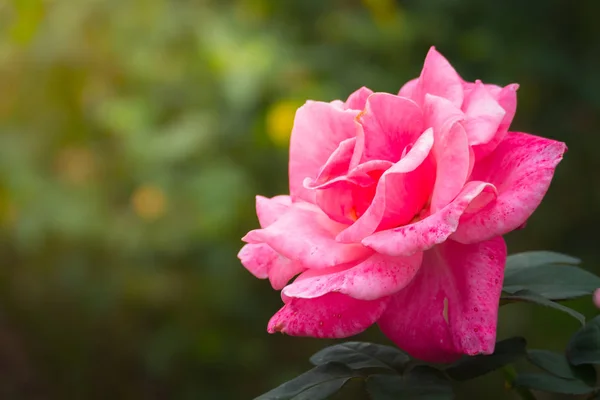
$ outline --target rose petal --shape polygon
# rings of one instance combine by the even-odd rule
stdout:
[[[298,109],[296,115],[290,141],[290,154],[289,171],[290,193],[293,200],[301,199],[310,202],[314,202],[314,192],[306,189],[303,185],[304,178],[316,178],[320,170],[342,141],[356,135],[355,118],[359,111],[354,110],[345,110],[329,103],[309,101]]]
[[[362,243],[379,253],[391,256],[406,256],[429,249],[436,245],[445,241],[457,228],[459,224],[459,219],[465,212],[469,212],[471,208],[478,209],[484,206],[495,198],[495,188],[490,184],[482,182],[469,182],[453,202],[437,212],[415,223],[375,233],[363,239]]]
[[[523,224],[531,215],[540,203],[550,185],[556,166],[562,159],[563,154],[567,149],[564,143],[523,133],[510,132],[492,154],[476,164],[470,179],[489,182],[496,186],[498,191],[497,199],[479,212],[465,215],[461,218],[459,226],[451,238],[462,243],[472,243],[508,233]]]
[[[326,182],[332,179],[348,173],[349,166],[354,150],[356,142],[356,137],[344,140],[343,140],[335,151],[331,155],[314,180],[309,178],[305,179],[304,187],[315,186]],[[307,186],[306,181],[311,183]]]
[[[423,107],[424,113],[425,123],[427,127],[432,127],[434,131],[434,136],[436,140],[453,125],[458,122],[463,122],[466,118],[464,113],[450,101],[442,97],[426,94]]]
[[[373,94],[373,91],[363,86],[359,89],[352,93],[348,98],[345,103],[345,107],[348,109],[359,110],[364,110],[366,102],[368,97]]]
[[[395,162],[399,160],[405,148],[413,143],[423,131],[423,118],[421,109],[412,100],[386,93],[375,93],[368,98],[364,111],[358,116],[357,143],[355,155],[351,163],[351,168],[363,162],[370,160],[384,160]]]
[[[467,180],[469,174],[470,164],[470,151],[467,136],[463,127],[460,123],[456,122],[436,137],[437,141],[433,147],[433,153],[436,160],[436,174],[435,183],[431,197],[431,212],[434,213],[447,205],[456,197],[463,187]]]
[[[404,97],[411,99],[414,97],[414,93],[416,89],[417,85],[419,81],[419,77],[414,79],[410,80],[404,85],[403,85],[398,94],[399,96]]]
[[[310,299],[292,299],[270,319],[267,329],[269,333],[279,332],[293,336],[304,336],[320,338],[343,338],[355,335],[365,330],[379,319],[389,301],[389,297],[368,301],[355,299],[339,293],[330,293],[321,297]]]
[[[504,138],[508,131],[516,112],[518,84],[512,84],[502,88],[492,85],[484,85],[488,90],[496,99],[499,105],[505,110],[505,114],[494,137],[487,143],[474,146],[473,147],[477,160],[481,160],[493,151]],[[489,87],[495,87],[492,89]]]
[[[462,108],[467,117],[464,126],[470,145],[476,145],[488,143],[494,138],[506,113],[506,112],[489,92],[481,81],[477,81],[475,87],[468,97],[466,97]]]
[[[306,269],[299,263],[295,262],[282,256],[273,250],[271,247],[264,243],[257,244],[247,244],[238,252],[238,257],[246,269],[259,279],[269,278],[272,287],[276,290],[280,290],[295,276]]]
[[[423,104],[426,94],[434,95],[445,98],[452,102],[457,107],[461,107],[463,100],[463,88],[462,79],[448,61],[433,47],[431,47],[426,57],[422,71],[419,80],[414,89],[412,99],[419,104]]]
[[[286,212],[291,204],[291,200],[290,196],[282,195],[267,198],[262,196],[256,196],[256,210],[258,219],[261,227],[264,228],[270,225]]]
[[[335,222],[316,207],[309,208],[305,203],[294,203],[290,209],[275,222],[266,228],[251,231],[242,239],[248,243],[266,243],[278,253],[292,260],[299,261],[305,268],[326,268],[363,260],[371,254],[371,250],[359,244],[347,244],[336,242],[335,237],[345,226]]]
[[[277,254],[267,245],[263,243],[258,244],[248,244],[244,245],[237,255],[243,266],[257,278],[262,279],[266,279],[268,276],[268,267],[269,265]]]
[[[372,202],[376,188],[376,181],[368,186],[359,185],[349,180],[341,180],[326,189],[317,191],[316,200],[317,205],[332,219],[340,223],[348,225],[354,223],[358,215],[362,215]]]
[[[498,309],[503,280],[504,267],[506,259],[506,247],[503,239],[499,237],[488,241],[470,245],[465,245],[452,241],[448,241],[426,252],[421,269],[411,283],[401,291],[392,296],[392,300],[379,321],[379,325],[386,336],[412,356],[428,362],[451,362],[463,355],[491,354],[494,350],[495,345]]]
[[[386,161],[373,160],[362,164],[355,168],[346,175],[335,178],[319,185],[315,182],[305,181],[304,184],[306,188],[317,190],[315,202],[330,218],[337,222],[348,225],[353,223],[359,215],[362,215],[372,202],[378,180],[382,173],[394,164]]]
[[[396,293],[407,285],[413,278],[421,265],[422,252],[409,257],[391,257],[379,254],[375,254],[356,266],[350,268],[344,267],[335,267],[331,269],[310,270],[303,273],[291,284],[285,287],[283,291],[284,296],[299,298],[313,298],[322,296],[328,293],[337,292],[344,294],[356,299],[367,300],[373,300]]]
[[[336,239],[341,242],[349,243],[356,242],[373,233],[377,229],[385,229],[407,223],[421,210],[427,200],[433,184],[434,172],[434,166],[428,159],[433,143],[433,129],[428,129],[417,141],[405,157],[383,173],[377,185],[376,193],[370,206],[358,220],[339,234]]]

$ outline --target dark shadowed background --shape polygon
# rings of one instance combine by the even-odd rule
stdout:
[[[287,192],[287,145],[295,109],[307,99],[329,100],[343,98],[363,84],[377,91],[396,92],[405,81],[418,75],[428,48],[434,44],[466,79],[499,84],[520,83],[518,111],[512,128],[567,142],[569,148],[545,200],[523,230],[508,235],[509,252],[548,249],[580,256],[588,269],[600,273],[600,156],[600,2],[596,0],[419,0],[405,1],[383,0],[3,0],[0,9],[0,399],[250,399],[309,368],[308,356],[331,342],[266,334],[267,319],[281,306],[279,294],[244,270],[236,258],[244,232],[255,227],[254,194],[269,196]],[[502,309],[499,336],[526,335],[532,347],[561,349],[578,323],[563,313],[515,304]],[[511,398],[498,374],[463,385],[461,398]],[[596,314],[588,297],[573,305],[588,316]],[[388,343],[375,326],[359,338]]]

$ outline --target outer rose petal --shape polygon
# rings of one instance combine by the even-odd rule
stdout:
[[[398,96],[409,98],[413,98],[415,90],[419,81],[419,78],[416,78],[409,81],[405,84],[403,85],[398,94]]]
[[[472,243],[508,233],[522,225],[531,215],[540,203],[550,185],[556,166],[562,159],[563,154],[567,149],[564,143],[551,140],[523,133],[510,132],[493,153],[475,165],[470,179],[490,182],[498,188],[498,198],[480,211],[462,217],[458,229],[451,238],[462,243]]]
[[[295,262],[280,255],[264,242],[259,244],[246,244],[240,251],[238,255],[243,265],[256,277],[260,279],[269,278],[272,287],[276,290],[280,290],[296,275],[306,270],[300,263]]]
[[[368,98],[365,109],[358,117],[357,143],[354,157],[351,163],[351,168],[356,166],[360,163],[371,160],[385,160],[393,162],[397,162],[407,146],[412,145],[423,131],[423,117],[421,109],[412,100],[386,93],[375,93]]]
[[[286,212],[291,204],[291,197],[284,195],[279,195],[269,199],[262,196],[256,196],[256,209],[259,222],[262,228],[264,228],[270,225]]]
[[[299,108],[296,114],[290,142],[290,154],[289,171],[290,193],[293,200],[301,199],[310,202],[314,202],[314,193],[303,187],[304,178],[315,178],[323,166],[342,141],[355,136],[356,128],[354,120],[359,111],[353,110],[345,110],[333,104],[321,102],[308,101],[305,105]]]
[[[484,206],[495,198],[495,188],[490,184],[482,182],[469,182],[454,201],[439,211],[421,220],[411,224],[375,233],[362,240],[362,244],[371,248],[379,253],[391,256],[406,256],[429,249],[436,245],[445,241],[457,228],[459,224],[459,218],[466,212],[472,212]]]
[[[480,160],[492,152],[505,137],[516,112],[518,84],[511,84],[503,88],[499,88],[492,85],[485,85],[489,92],[493,94],[501,107],[505,110],[505,114],[494,137],[487,143],[474,146],[473,147],[477,160]]]
[[[345,102],[345,106],[347,109],[362,110],[364,109],[368,97],[373,94],[373,91],[363,86],[359,89],[352,93]]]
[[[288,303],[273,316],[269,322],[268,329],[269,333],[281,332],[293,336],[306,336],[320,338],[343,338],[355,335],[363,331],[376,322],[384,311],[389,301],[389,297],[368,301],[355,299],[339,293],[330,293],[321,297],[310,299],[290,299]]]
[[[395,295],[379,321],[382,331],[401,348],[414,357],[430,362],[451,362],[462,355],[491,354],[495,345],[498,307],[503,281],[503,275],[506,257],[506,247],[503,239],[499,237],[488,241],[470,245],[463,245],[450,240],[426,252],[424,256],[423,264],[414,280],[404,289]]]
[[[423,104],[426,93],[442,97],[449,100],[457,107],[461,107],[464,95],[462,79],[451,65],[440,53],[436,51],[435,47],[431,47],[426,57],[424,64],[418,83],[414,89],[412,98],[419,104]]]
[[[310,270],[303,273],[291,284],[284,288],[283,295],[296,298],[313,298],[322,296],[328,293],[338,292],[359,300],[373,300],[396,293],[410,283],[420,267],[422,259],[422,252],[409,257],[391,257],[378,254],[373,255],[361,263],[351,268],[343,267],[335,267],[331,269]]]
[[[476,145],[488,143],[494,138],[506,113],[506,112],[489,92],[481,81],[477,81],[475,87],[471,93],[466,99],[462,107],[467,117],[468,117],[464,124],[466,133],[469,140],[469,145]]]
[[[429,129],[421,135],[421,136],[406,156],[396,163],[382,175],[377,185],[375,196],[370,206],[354,223],[339,234],[336,239],[341,242],[350,243],[356,242],[373,233],[379,228],[383,229],[407,223],[422,209],[430,193],[434,176],[434,168],[429,158],[430,151],[433,145],[433,131]]]
[[[367,258],[373,251],[359,244],[344,244],[335,241],[335,237],[345,226],[335,222],[328,218],[321,210],[305,203],[295,203],[290,209],[274,223],[263,229],[250,231],[242,240],[251,243],[266,243],[278,253],[289,259],[300,262],[305,268],[326,268],[363,260]]]

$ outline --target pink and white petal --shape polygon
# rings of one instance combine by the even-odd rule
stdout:
[[[516,112],[518,84],[512,84],[500,89],[497,93],[491,92],[488,87],[492,85],[485,85],[491,93],[495,95],[497,101],[501,107],[505,110],[505,114],[494,137],[487,143],[474,146],[473,147],[477,160],[481,160],[493,151],[504,138],[508,131]]]
[[[243,266],[256,277],[260,279],[269,279],[272,286],[275,290],[282,290],[292,278],[306,269],[300,264],[284,257],[277,253],[268,245],[264,243],[257,244],[247,244],[242,248],[238,254],[238,258],[240,259]]]
[[[348,109],[359,110],[364,110],[366,102],[368,97],[373,94],[373,91],[368,88],[364,86],[352,93],[348,98],[345,103],[345,107]]]
[[[498,311],[506,258],[506,246],[502,237],[498,237],[491,240],[469,245],[461,244],[450,240],[425,252],[422,266],[413,280],[406,288],[394,295],[385,312],[379,320],[379,325],[386,336],[402,349],[414,357],[429,362],[452,362],[463,355],[492,354],[495,346]]]
[[[495,136],[506,113],[506,112],[489,92],[481,81],[477,81],[475,87],[468,97],[466,97],[462,108],[467,117],[464,126],[470,146],[484,144],[490,142]]]
[[[291,200],[290,196],[284,195],[279,195],[272,198],[267,198],[263,196],[256,196],[256,211],[259,222],[262,228],[265,228],[274,222],[290,208],[291,204]]]
[[[313,209],[295,204],[290,209],[274,223],[263,229],[250,231],[242,240],[248,243],[266,243],[278,253],[285,257],[298,262],[307,268],[326,268],[348,263],[359,262],[368,257],[373,251],[359,244],[346,244],[337,242],[334,237],[346,227],[332,220],[318,208]]]
[[[462,243],[472,243],[508,233],[522,225],[531,215],[539,205],[549,187],[556,167],[561,160],[567,148],[564,143],[524,133],[510,132],[493,153],[476,164],[473,170],[471,179],[489,182],[497,187],[498,193],[496,201],[489,204],[478,212],[465,215],[461,218],[459,226],[452,238]]]
[[[306,189],[303,185],[305,178],[316,178],[320,170],[342,141],[355,136],[356,132],[355,118],[359,111],[354,110],[345,110],[330,103],[309,101],[298,109],[295,118],[290,141],[289,179],[290,185],[290,195],[294,201],[299,199],[314,203],[314,192]]]
[[[421,264],[422,258],[422,252],[408,257],[391,257],[379,254],[375,254],[364,261],[353,267],[335,267],[330,269],[310,270],[303,273],[291,284],[283,288],[283,294],[288,297],[301,298],[313,298],[320,297],[328,293],[341,293],[360,300],[373,300],[393,294],[404,288],[413,279]]]
[[[362,332],[376,322],[384,311],[389,301],[389,297],[368,301],[355,299],[340,293],[330,293],[321,297],[310,299],[291,298],[270,320],[267,329],[269,333],[279,332],[293,336],[297,336],[321,338],[345,338]]]
[[[454,201],[439,211],[411,224],[375,233],[363,239],[362,244],[371,248],[378,253],[394,257],[407,256],[427,250],[447,240],[458,228],[461,215],[480,209],[495,199],[495,188],[491,184],[483,182],[469,182]]]
[[[344,243],[352,243],[357,242],[370,235],[378,229],[385,229],[407,223],[423,208],[431,192],[434,180],[434,166],[429,155],[433,144],[433,130],[428,128],[415,143],[406,156],[384,172],[379,180],[373,200],[369,207],[353,224],[345,229],[335,239]]]
[[[435,213],[447,205],[457,196],[464,186],[467,180],[470,171],[470,149],[466,133],[461,123],[456,122],[440,135],[436,137],[438,139],[433,148],[433,152],[436,162],[436,176],[432,194],[430,207],[431,213]]]
[[[411,99],[415,98],[414,97],[414,93],[418,84],[419,80],[419,78],[415,78],[405,83],[399,91],[398,96],[405,97]]]
[[[413,143],[423,131],[423,116],[420,107],[411,100],[401,97],[386,93],[375,93],[368,98],[365,109],[357,118],[359,128],[357,132],[357,149],[361,151],[361,155],[356,152],[351,164],[351,168],[356,166],[360,163],[371,160],[384,160],[395,162],[399,160],[405,148]]]
[[[455,106],[460,108],[462,104],[464,96],[463,91],[463,80],[448,61],[433,47],[431,47],[426,57],[424,64],[418,83],[414,89],[413,98],[418,104],[423,104],[426,94],[434,95],[445,98],[452,102]]]

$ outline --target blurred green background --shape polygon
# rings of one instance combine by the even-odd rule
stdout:
[[[236,258],[244,232],[257,226],[254,210],[255,193],[269,196],[287,192],[287,147],[294,110],[307,99],[342,99],[362,84],[379,91],[396,92],[405,81],[418,75],[429,46],[436,45],[466,79],[501,84],[520,82],[518,114],[512,128],[566,141],[570,149],[557,171],[549,195],[525,228],[508,236],[509,252],[548,249],[581,256],[585,267],[599,273],[600,173],[600,3],[596,0],[406,0],[2,0],[0,4],[0,399],[251,399],[307,369],[309,354],[333,342],[267,335],[266,322],[281,305],[279,294],[244,270]],[[514,304],[501,310],[500,337],[524,334],[532,346],[561,349],[578,323],[558,312]],[[511,398],[499,376],[492,375],[461,386],[462,398]],[[588,297],[574,305],[589,316],[595,312]],[[359,338],[386,342],[375,326]]]

